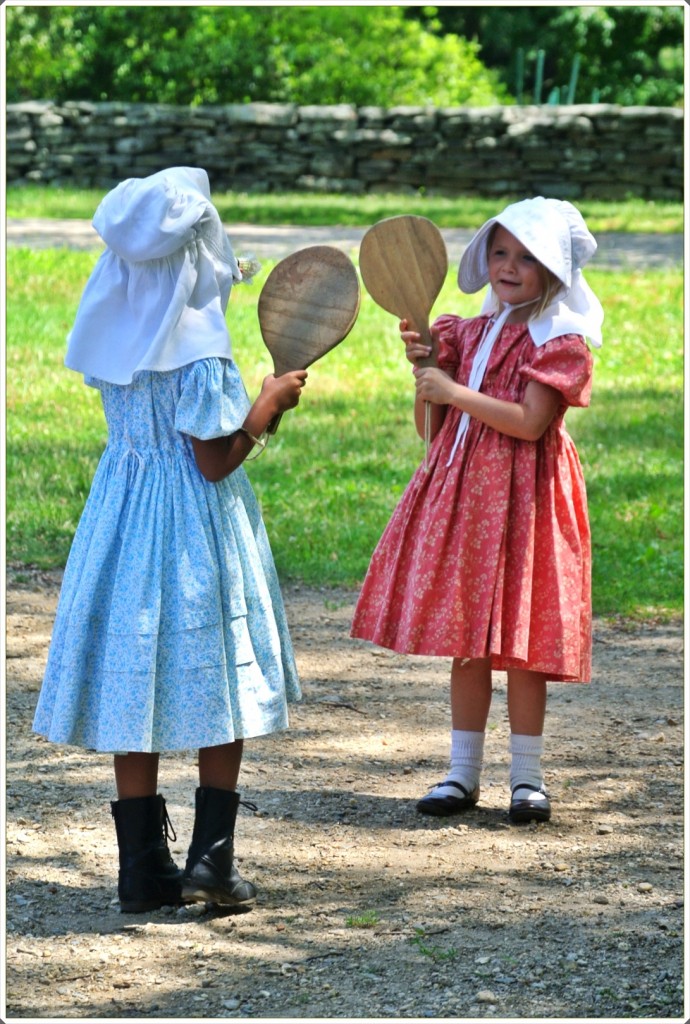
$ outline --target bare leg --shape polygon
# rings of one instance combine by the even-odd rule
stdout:
[[[126,799],[153,796],[157,794],[159,758],[159,753],[132,752],[125,755],[114,755],[114,768],[118,799]]]
[[[490,658],[466,660],[453,659],[451,674],[451,718],[453,730],[462,730],[481,733],[485,732],[492,696]]]
[[[203,787],[210,787],[234,792],[237,786],[243,751],[243,740],[236,740],[234,742],[200,749],[198,754],[199,772],[199,785]]]
[[[543,732],[547,697],[546,680],[544,674],[520,669],[508,670],[508,714],[512,733],[522,735],[541,736]]]
[[[485,728],[491,701],[491,674],[490,659],[486,658],[464,661],[456,658],[452,663],[450,692],[452,722],[450,768],[444,781],[434,787],[430,794],[417,803],[417,811],[440,816],[471,809],[476,804],[479,794],[479,779],[483,754]]]
[[[515,823],[534,821],[548,821],[551,814],[550,802],[543,788],[543,777],[541,763],[543,748],[543,733],[547,694],[546,679],[543,674],[526,670],[508,670],[508,709],[511,731],[510,741],[511,759],[510,782],[511,787],[510,820]]]

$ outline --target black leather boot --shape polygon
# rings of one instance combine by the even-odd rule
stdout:
[[[176,839],[168,816],[164,798],[159,795],[121,800],[110,803],[115,824],[119,851],[118,895],[122,912],[139,913],[180,903],[182,871],[173,862],[167,843],[169,834]]]
[[[256,897],[256,889],[252,884],[242,879],[234,863],[234,835],[236,816],[240,802],[239,793],[208,787],[199,787],[196,792],[195,823],[182,883],[182,900],[196,902],[212,902],[224,905],[245,905],[253,903]]]

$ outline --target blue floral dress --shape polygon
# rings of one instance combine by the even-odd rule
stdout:
[[[207,439],[233,433],[241,426],[251,405],[233,361],[211,357],[169,372],[141,372],[126,386],[87,379],[101,394],[110,434],[75,536],[65,572],[33,730],[53,741],[105,752],[158,751],[206,747],[269,733],[288,727],[287,702],[300,699],[300,688],[279,584],[259,506],[243,467],[218,483],[208,483],[196,467],[190,436]]]

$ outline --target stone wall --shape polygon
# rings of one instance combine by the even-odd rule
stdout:
[[[453,195],[547,194],[555,197],[617,199],[632,195],[650,199],[683,199],[683,115],[681,109],[598,105],[552,106],[508,106],[481,108],[306,106],[261,103],[194,108],[139,104],[74,102],[58,106],[46,101],[7,105],[6,169],[8,183],[37,182],[110,188],[125,177],[140,177],[174,164],[203,166],[209,173],[213,190],[271,191],[296,190],[355,193],[424,190]]]

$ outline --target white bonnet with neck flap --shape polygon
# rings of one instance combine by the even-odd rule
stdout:
[[[106,246],[84,290],[68,342],[65,365],[85,375],[117,384],[130,384],[135,373],[145,370],[169,371],[210,356],[231,358],[231,345],[225,315],[232,285],[243,278],[218,213],[211,201],[208,175],[202,168],[174,167],[143,178],[131,178],[122,182],[105,196],[94,214],[93,225]]]
[[[485,222],[472,239],[460,261],[458,284],[462,291],[473,294],[489,282],[487,240],[494,224],[500,224],[510,233],[562,282],[563,287],[554,300],[538,319],[529,321],[527,326],[535,344],[542,345],[552,338],[568,333],[575,333],[587,338],[594,347],[600,347],[602,342],[601,329],[604,315],[601,305],[584,278],[582,269],[595,253],[597,245],[578,210],[569,202],[539,196],[509,205],[503,212]],[[496,300],[490,288],[482,306],[482,314],[496,309]]]
[[[604,314],[600,303],[585,280],[581,269],[596,251],[597,245],[578,210],[569,202],[541,197],[536,197],[510,205],[500,214],[488,220],[473,237],[461,258],[458,275],[459,286],[464,292],[474,293],[489,282],[487,242],[493,225],[499,224],[512,234],[534,257],[556,276],[562,287],[552,302],[537,318],[529,319],[526,325],[534,344],[539,347],[554,338],[567,334],[577,334],[587,338],[596,348],[602,344],[601,328]],[[467,385],[474,390],[480,390],[493,347],[514,307],[505,303],[501,309],[492,288],[488,288],[480,314],[493,314],[494,318],[488,322],[474,358]],[[460,418],[454,444],[448,461],[450,465],[469,428],[470,415],[464,411]]]

